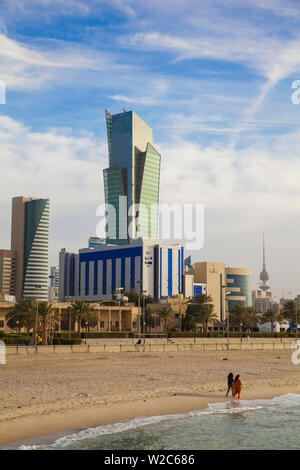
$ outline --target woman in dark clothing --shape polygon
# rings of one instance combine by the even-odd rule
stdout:
[[[234,384],[234,379],[233,374],[231,371],[228,375],[227,382],[228,387],[227,391],[226,396],[228,396],[230,389],[231,391]]]

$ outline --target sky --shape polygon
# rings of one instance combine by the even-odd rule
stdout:
[[[192,253],[192,261],[212,261],[253,269],[253,289],[258,288],[262,259],[262,232],[265,231],[267,268],[270,275],[269,283],[277,300],[285,293],[286,298],[300,294],[299,234],[300,224],[300,136],[299,131],[300,107],[295,80],[300,80],[300,6],[298,0],[156,0],[146,1],[124,0],[0,0],[0,81],[6,85],[6,104],[0,104],[0,247],[10,249],[11,198],[15,196],[49,197],[51,220],[50,265],[56,265],[61,247],[73,252],[86,246],[88,238],[95,235],[98,219],[95,211],[104,198],[102,170],[108,166],[105,115],[105,107],[114,115],[125,109],[134,111],[153,128],[155,147],[162,155],[160,202],[204,204],[204,247]]]

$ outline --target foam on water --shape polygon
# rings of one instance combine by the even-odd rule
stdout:
[[[270,399],[266,399],[244,400],[216,403],[209,404],[207,408],[203,410],[196,410],[184,413],[146,417],[139,417],[128,421],[99,426],[85,429],[81,431],[67,435],[56,440],[50,447],[55,448],[61,447],[66,447],[76,442],[91,438],[95,438],[104,435],[119,433],[137,429],[147,426],[165,422],[176,421],[186,419],[190,417],[198,417],[212,415],[221,415],[250,412],[260,410],[266,408],[274,408],[278,407],[282,408],[300,406],[300,395],[294,394],[288,394]],[[24,445],[18,448],[21,450],[36,450],[44,447],[35,445],[29,446]]]

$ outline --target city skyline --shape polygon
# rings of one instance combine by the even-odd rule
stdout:
[[[51,12],[43,0],[34,0],[34,10],[16,1],[4,2],[0,31],[0,79],[6,84],[6,105],[0,105],[0,157],[3,179],[0,191],[0,246],[9,249],[10,199],[19,193],[52,199],[50,265],[56,265],[59,250],[64,246],[71,251],[86,244],[87,237],[95,235],[97,205],[104,201],[103,188],[98,186],[103,169],[107,167],[107,151],[104,107],[117,114],[123,107],[133,109],[154,129],[156,148],[164,156],[161,169],[161,201],[167,203],[202,202],[205,206],[205,241],[203,250],[192,254],[192,260],[224,262],[232,266],[249,266],[253,271],[253,290],[258,287],[261,268],[261,231],[265,230],[268,249],[268,268],[272,289],[278,300],[284,290],[295,296],[299,291],[297,281],[299,274],[295,257],[297,252],[298,214],[300,194],[297,126],[300,108],[292,102],[293,82],[300,78],[298,29],[300,17],[294,2],[270,1],[264,7],[257,2],[235,2],[225,7],[218,1],[196,3],[191,1],[165,2],[161,9],[155,0],[150,6],[135,1],[118,3],[72,1],[72,9],[58,2]],[[162,27],[168,16],[168,30]]]

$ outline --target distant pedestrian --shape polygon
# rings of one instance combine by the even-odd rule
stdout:
[[[228,386],[226,395],[227,397],[231,389],[232,392],[232,388],[234,384],[234,379],[233,374],[231,371],[228,375],[227,380],[227,388]],[[233,391],[232,394],[233,396]]]
[[[235,378],[233,386],[233,395],[235,398],[237,394],[239,399],[240,399],[241,392],[243,388],[243,386],[239,375],[238,374]]]

